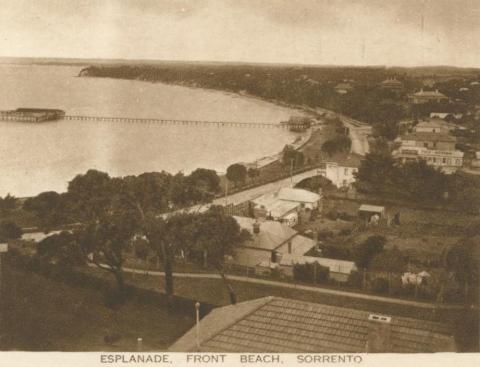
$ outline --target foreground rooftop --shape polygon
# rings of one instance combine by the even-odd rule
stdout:
[[[336,352],[357,353],[366,351],[404,353],[454,351],[455,347],[450,328],[444,324],[422,320],[393,316],[375,315],[365,311],[274,297],[266,297],[215,309],[200,322],[200,352],[246,352],[281,353],[285,352],[304,353],[331,353]],[[170,347],[170,351],[180,352],[197,351],[195,326]]]

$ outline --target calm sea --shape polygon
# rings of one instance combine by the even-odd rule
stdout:
[[[163,170],[173,173],[180,171],[188,172],[198,167],[204,167],[224,171],[228,165],[237,162],[250,162],[262,157],[276,153],[295,139],[295,134],[279,129],[242,128],[206,126],[177,126],[156,124],[82,121],[60,121],[32,124],[0,121],[0,195],[11,193],[18,197],[34,195],[46,190],[65,191],[69,180],[91,168],[102,170],[116,176]],[[13,109],[19,107],[42,107],[63,109],[70,115],[81,115],[184,119],[270,123],[288,119],[295,111],[258,100],[213,91],[137,81],[77,77],[81,67],[0,64],[0,109]]]

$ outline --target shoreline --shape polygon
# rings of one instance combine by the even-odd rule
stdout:
[[[250,101],[257,103],[259,102],[269,104],[289,110],[293,112],[291,116],[296,114],[310,117],[314,119],[319,118],[318,113],[305,106],[292,105],[276,100],[270,100],[243,92],[236,92],[225,90],[211,88],[207,88],[193,85],[178,83],[169,83],[161,81],[155,81],[136,79],[119,78],[98,76],[80,75],[80,73],[74,77],[83,78],[96,78],[131,81],[142,82],[154,84],[163,84],[169,86],[173,86],[191,89],[194,90],[202,90],[216,93],[220,93],[235,98],[244,98]],[[258,158],[252,162],[237,162],[240,164],[244,165],[248,168],[253,167],[260,168],[280,160],[282,151]],[[297,150],[307,144],[311,138],[312,132],[312,127],[309,127],[305,133],[301,133],[296,137],[294,141],[288,144],[290,146]]]

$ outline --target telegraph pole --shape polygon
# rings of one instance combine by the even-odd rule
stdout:
[[[4,260],[4,254],[9,251],[8,250],[8,245],[4,243],[0,245],[0,342],[5,332],[4,329],[4,312],[6,307],[5,302],[4,281],[4,277],[3,279],[5,265]]]

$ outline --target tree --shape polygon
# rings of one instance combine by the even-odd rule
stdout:
[[[474,299],[479,294],[471,294],[471,290],[478,292],[478,287],[479,275],[474,253],[475,249],[478,244],[478,237],[472,238],[464,238],[454,245],[447,247],[442,254],[442,262],[445,269],[450,272],[463,290],[467,301],[472,295]]]
[[[304,154],[295,149],[291,146],[290,145],[286,145],[283,150],[282,157],[282,164],[287,167],[290,167],[294,169],[301,167],[304,163]]]
[[[78,175],[69,183],[67,195],[68,199],[68,208],[74,217],[82,223],[82,227],[76,232],[78,242],[85,260],[114,275],[117,283],[118,291],[121,302],[125,296],[125,287],[123,271],[124,258],[123,254],[138,229],[138,221],[132,209],[124,204],[126,200],[122,193],[123,186],[121,179],[111,179],[108,174],[94,170],[89,170],[85,175]]]
[[[368,268],[371,262],[376,255],[382,252],[386,241],[385,237],[378,235],[374,235],[367,238],[366,240],[354,247],[353,253],[354,261],[358,269],[364,269]]]
[[[395,178],[397,174],[396,164],[390,154],[369,153],[361,163],[357,173],[355,174],[356,178],[354,185],[361,192],[381,194],[391,192],[394,187]]]
[[[13,196],[8,193],[4,198],[1,198],[0,196],[0,211],[2,212],[6,212],[15,209],[17,199]]]
[[[11,221],[2,221],[0,224],[0,241],[3,242],[10,240],[17,239],[21,237],[23,232],[22,231],[22,230],[18,225]]]
[[[398,248],[395,247],[391,250],[383,251],[375,255],[370,264],[370,268],[390,273],[401,273],[406,270],[407,262],[405,257],[402,253]]]
[[[114,199],[115,193],[118,193],[118,179],[113,179],[106,173],[95,170],[89,170],[84,174],[76,176],[73,180],[69,182],[67,194],[69,210],[75,219],[83,223],[94,222],[112,210],[114,203]]]
[[[333,140],[328,140],[323,143],[321,148],[323,152],[324,152],[330,156],[331,156],[337,151],[337,147],[335,141]]]
[[[225,257],[233,252],[234,247],[249,238],[249,234],[246,230],[241,230],[238,224],[232,217],[225,215],[222,208],[216,207],[212,207],[207,212],[198,214],[177,214],[169,218],[163,223],[161,227],[157,224],[155,227],[161,231],[158,237],[167,242],[170,256],[175,251],[181,250],[193,261],[204,266],[211,266],[218,271],[225,283],[229,293],[232,304],[236,302],[235,294],[224,273],[224,263]]]
[[[220,192],[220,179],[215,171],[210,169],[198,168],[189,175],[189,179],[192,184],[197,187],[203,192],[208,193],[214,194]]]
[[[65,223],[68,218],[66,196],[65,194],[59,194],[53,191],[44,192],[34,197],[27,199],[22,207],[28,211],[33,212],[39,220],[41,229],[42,228],[46,233],[52,228]]]
[[[259,169],[251,167],[251,168],[248,169],[247,173],[249,177],[252,181],[257,177],[261,174],[260,173]]]
[[[239,183],[244,182],[247,174],[247,170],[245,166],[237,163],[238,164],[233,164],[228,167],[226,172],[226,176],[228,180],[234,182],[236,186]]]
[[[72,266],[85,264],[85,259],[78,242],[78,238],[75,234],[65,231],[59,232],[61,233],[51,235],[39,242],[36,248],[36,255],[41,259],[53,263],[68,267]]]
[[[77,231],[76,234],[80,248],[85,259],[102,269],[113,274],[116,280],[120,299],[123,300],[126,294],[123,270],[124,257],[123,255],[130,244],[138,226],[128,213],[123,213],[119,211],[100,217],[97,222],[91,222],[85,227]]]

